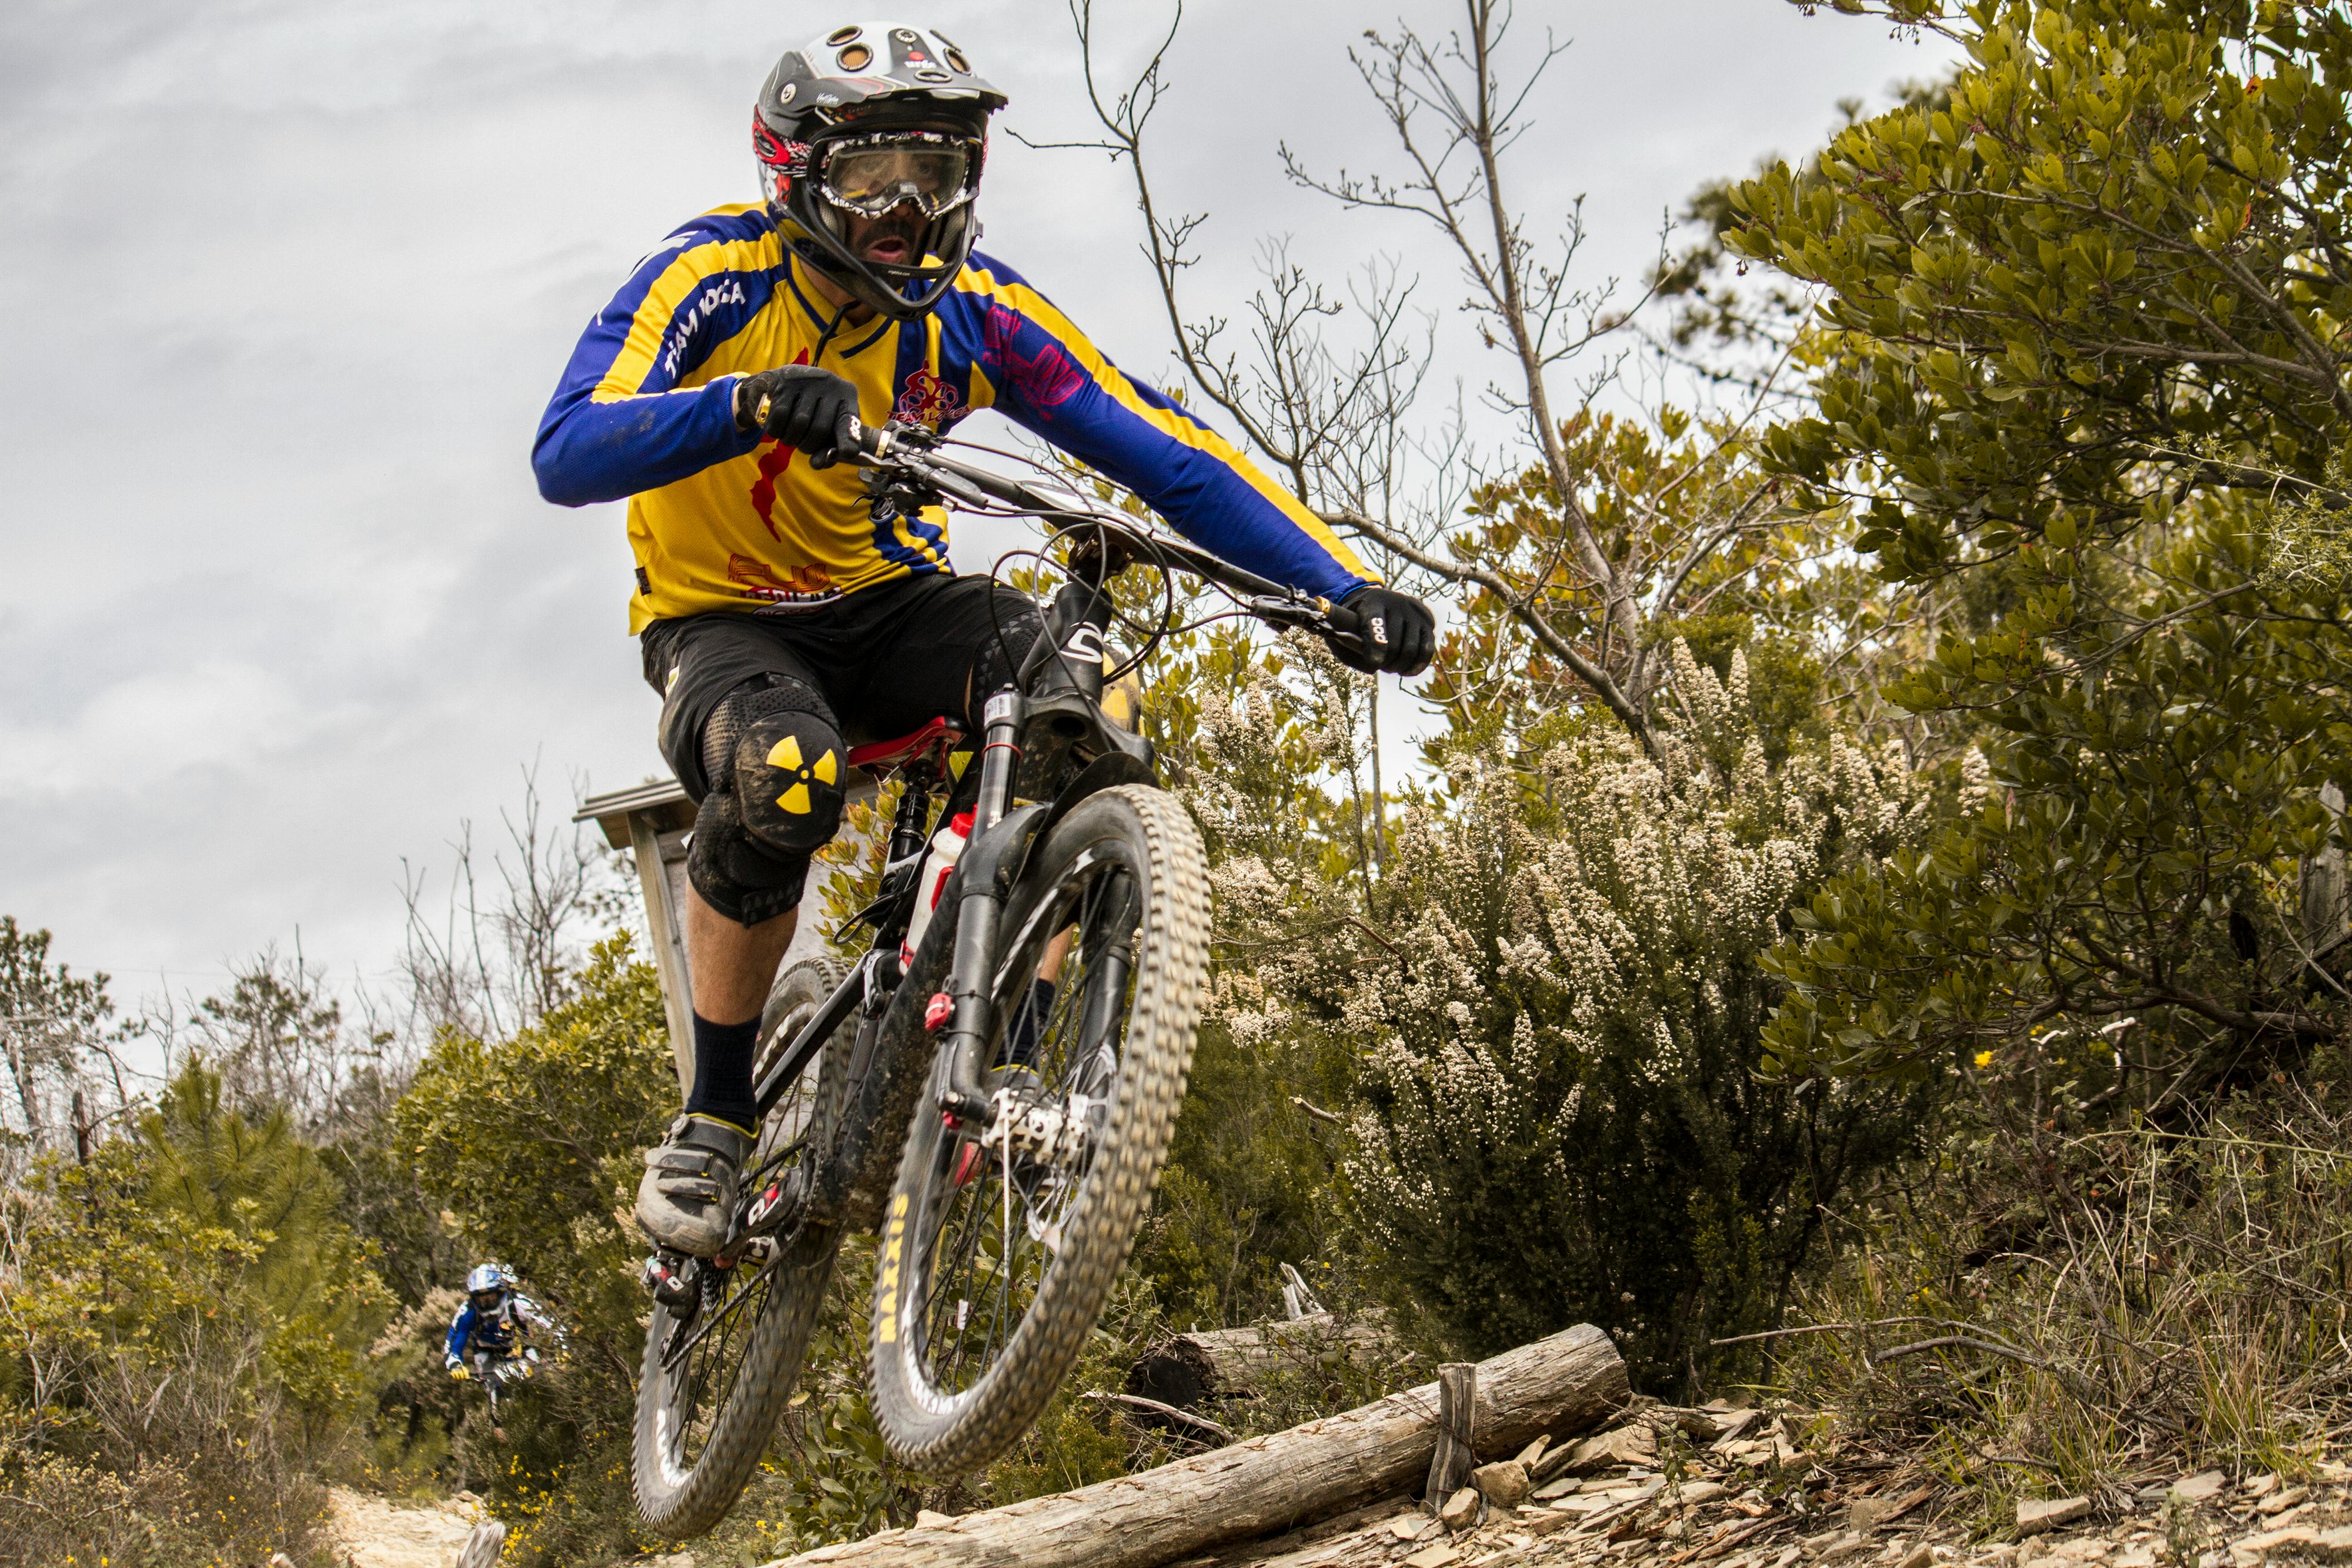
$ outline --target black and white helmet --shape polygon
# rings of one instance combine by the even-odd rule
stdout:
[[[937,32],[879,19],[845,25],[782,56],[761,89],[755,110],[754,146],[765,202],[788,245],[866,304],[892,317],[915,318],[929,310],[953,282],[979,234],[973,206],[984,157],[988,116],[1007,102],[1005,95],[976,73],[960,47]],[[882,265],[859,258],[845,241],[846,223],[852,215],[874,216],[909,204],[926,219],[920,245],[906,265]]]

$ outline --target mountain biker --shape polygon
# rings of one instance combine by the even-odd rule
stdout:
[[[1435,623],[1421,601],[1381,586],[1325,524],[1204,423],[1123,373],[1016,271],[973,248],[989,117],[1008,101],[946,37],[888,20],[846,24],[782,55],[760,91],[751,129],[761,200],[717,208],[677,227],[636,269],[583,335],[540,426],[532,460],[543,497],[571,507],[626,497],[636,580],[630,610],[648,682],[663,697],[658,746],[698,810],[689,849],[686,933],[692,979],[695,1078],[682,1113],[648,1160],[635,1215],[659,1246],[707,1257],[724,1243],[740,1169],[756,1139],[752,1066],[761,1007],[791,936],[811,854],[834,836],[844,807],[845,739],[902,734],[946,714],[978,734],[986,696],[1007,682],[1042,626],[1029,598],[950,568],[944,511],[873,518],[856,467],[835,465],[856,420],[916,422],[940,432],[989,406],[1139,495],[1189,538],[1241,567],[1358,610],[1370,626],[1368,668],[1415,674],[1428,664]]]
[[[553,1332],[555,1325],[539,1305],[519,1291],[515,1273],[506,1265],[484,1262],[470,1271],[466,1285],[467,1295],[454,1317],[445,1345],[445,1367],[453,1377],[461,1377],[486,1373],[491,1364],[523,1354],[534,1330]]]

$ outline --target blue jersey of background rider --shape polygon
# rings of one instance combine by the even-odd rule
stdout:
[[[499,1305],[479,1311],[470,1299],[460,1306],[446,1336],[446,1355],[448,1360],[462,1362],[480,1354],[500,1358],[516,1354],[535,1326],[546,1327],[551,1322],[531,1299],[511,1291]]]

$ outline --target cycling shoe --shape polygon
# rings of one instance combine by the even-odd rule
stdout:
[[[641,1183],[635,1211],[637,1223],[660,1248],[698,1258],[716,1255],[729,1239],[739,1194],[740,1174],[756,1142],[750,1132],[702,1115],[683,1115],[671,1124],[666,1142],[646,1155],[647,1171]]]

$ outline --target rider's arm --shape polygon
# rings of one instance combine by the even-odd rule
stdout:
[[[767,225],[756,214],[721,211],[690,222],[645,260],[583,333],[542,420],[532,454],[541,494],[551,502],[572,506],[620,498],[662,486],[754,449],[760,437],[737,430],[732,409],[736,375],[723,375],[693,388],[680,385],[766,304],[774,287],[761,244]]]
[[[942,308],[977,345],[971,402],[986,403],[1132,491],[1189,538],[1226,560],[1291,587],[1335,600],[1377,579],[1323,521],[1215,431],[1157,392],[1131,382],[1045,298],[1001,264],[976,255]]]
[[[454,1318],[445,1343],[445,1357],[462,1360],[467,1351],[474,1322],[472,1306],[468,1303],[461,1305]]]

